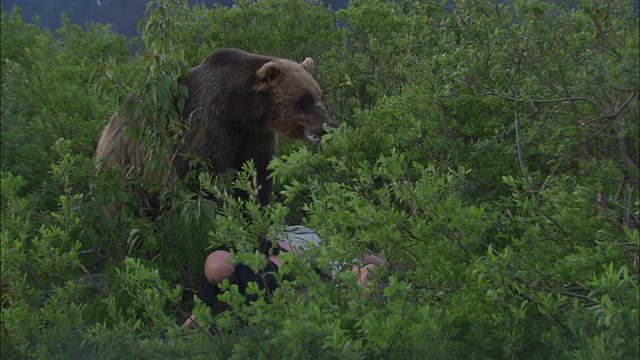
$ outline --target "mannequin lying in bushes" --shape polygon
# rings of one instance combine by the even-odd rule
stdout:
[[[282,263],[278,256],[278,252],[301,253],[313,246],[318,246],[322,241],[316,232],[306,226],[290,226],[285,229],[284,234],[276,236],[277,244],[272,254],[268,255],[268,261],[265,268],[256,273],[249,266],[239,263],[235,263],[231,253],[226,249],[216,250],[209,254],[205,262],[204,269],[205,278],[198,294],[200,299],[215,311],[219,302],[217,298],[219,291],[218,285],[226,279],[238,286],[239,291],[245,295],[247,303],[258,299],[255,295],[251,296],[246,295],[245,290],[250,282],[254,282],[268,293],[272,293],[278,286],[277,280],[272,273],[277,272]],[[355,274],[357,283],[365,287],[371,270],[376,266],[386,265],[387,261],[369,251],[359,262],[360,264],[352,267],[351,271]],[[197,327],[195,316],[191,315],[182,326],[193,330]],[[325,272],[331,276],[335,276],[339,268],[338,264],[334,264],[334,268]]]

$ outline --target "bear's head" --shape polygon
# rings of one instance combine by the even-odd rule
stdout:
[[[337,124],[329,116],[322,101],[322,93],[320,87],[312,76],[314,61],[310,58],[306,58],[302,63],[281,59],[275,59],[264,64],[257,72],[258,90],[268,93],[270,98],[270,113],[269,126],[275,132],[289,139],[305,140],[311,144],[316,145],[320,144],[321,138],[325,131],[324,126],[337,127]]]

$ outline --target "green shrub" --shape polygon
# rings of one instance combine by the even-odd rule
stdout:
[[[1,235],[3,358],[302,358],[637,358],[639,345],[638,243],[638,14],[629,2],[455,1],[454,6],[418,1],[352,1],[349,8],[333,13],[314,1],[261,2],[238,1],[234,8],[189,8],[185,2],[154,1],[140,27],[140,50],[133,58],[126,39],[102,25],[90,24],[86,32],[64,18],[57,36],[21,21],[19,8],[2,14],[2,224]],[[174,149],[180,143],[180,113],[186,94],[177,84],[184,72],[220,46],[300,60],[313,56],[331,115],[343,126],[328,133],[319,149],[285,141],[271,165],[276,200],[268,207],[258,207],[253,164],[227,177],[194,172],[189,180],[202,190],[196,193],[172,176],[152,177],[164,164],[153,154]],[[265,256],[256,252],[259,234],[275,235],[279,226],[301,223],[316,229],[326,244],[304,256],[282,255],[278,290],[248,305],[236,285],[225,282],[220,299],[229,309],[213,313],[195,297],[208,251],[220,246],[233,246],[235,258],[256,269],[265,265]],[[101,129],[127,98],[138,122],[128,131],[149,152],[144,174],[124,181],[118,172],[97,174],[93,154]],[[376,268],[366,289],[358,285],[350,268],[367,248],[389,259],[390,266]],[[161,188],[160,210],[150,217],[133,189],[140,185]],[[200,325],[193,333],[179,327],[194,312]],[[121,204],[119,215],[110,220],[104,205]],[[230,194],[240,188],[252,196],[244,202]],[[317,270],[330,269],[339,264],[334,279]],[[253,284],[247,292],[263,295]]]

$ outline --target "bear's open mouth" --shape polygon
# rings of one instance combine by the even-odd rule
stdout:
[[[311,131],[306,127],[303,127],[305,138],[310,144],[315,145],[315,146],[320,145],[322,139],[322,135],[317,134]]]

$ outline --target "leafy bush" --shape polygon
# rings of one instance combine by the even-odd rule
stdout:
[[[6,358],[389,358],[403,356],[422,358],[638,358],[639,339],[638,142],[638,10],[627,2],[458,1],[446,2],[353,0],[348,8],[334,13],[315,1],[238,1],[233,8],[188,7],[185,2],[153,1],[140,28],[140,48],[133,57],[126,39],[102,25],[90,24],[85,32],[65,19],[55,35],[23,22],[18,8],[2,13],[2,350]],[[189,181],[200,186],[197,193],[170,174],[157,154],[170,154],[181,139],[179,116],[186,94],[177,82],[187,69],[221,46],[301,60],[312,55],[330,112],[342,126],[328,133],[317,150],[297,143],[283,143],[272,165],[276,199],[271,206],[260,208],[252,163],[232,177],[193,172]],[[194,296],[201,282],[202,264],[211,248],[233,245],[235,257],[255,269],[267,263],[257,251],[259,234],[274,235],[280,226],[301,223],[316,229],[325,245],[303,256],[283,255],[278,290],[248,305],[236,285],[225,282],[220,300],[228,306],[214,314]],[[125,181],[120,173],[97,173],[92,151],[103,127],[124,102],[137,120],[127,131],[149,151],[146,169]],[[349,269],[367,248],[389,259],[390,266],[377,268],[366,289],[362,289]],[[139,185],[160,189],[160,209],[150,217],[134,189]],[[200,326],[192,334],[179,326],[193,312]],[[106,215],[104,205],[118,203],[121,211],[113,220]],[[340,264],[335,279],[316,272]],[[238,188],[253,196],[244,202],[231,195]],[[247,293],[262,294],[258,286],[250,285]]]

